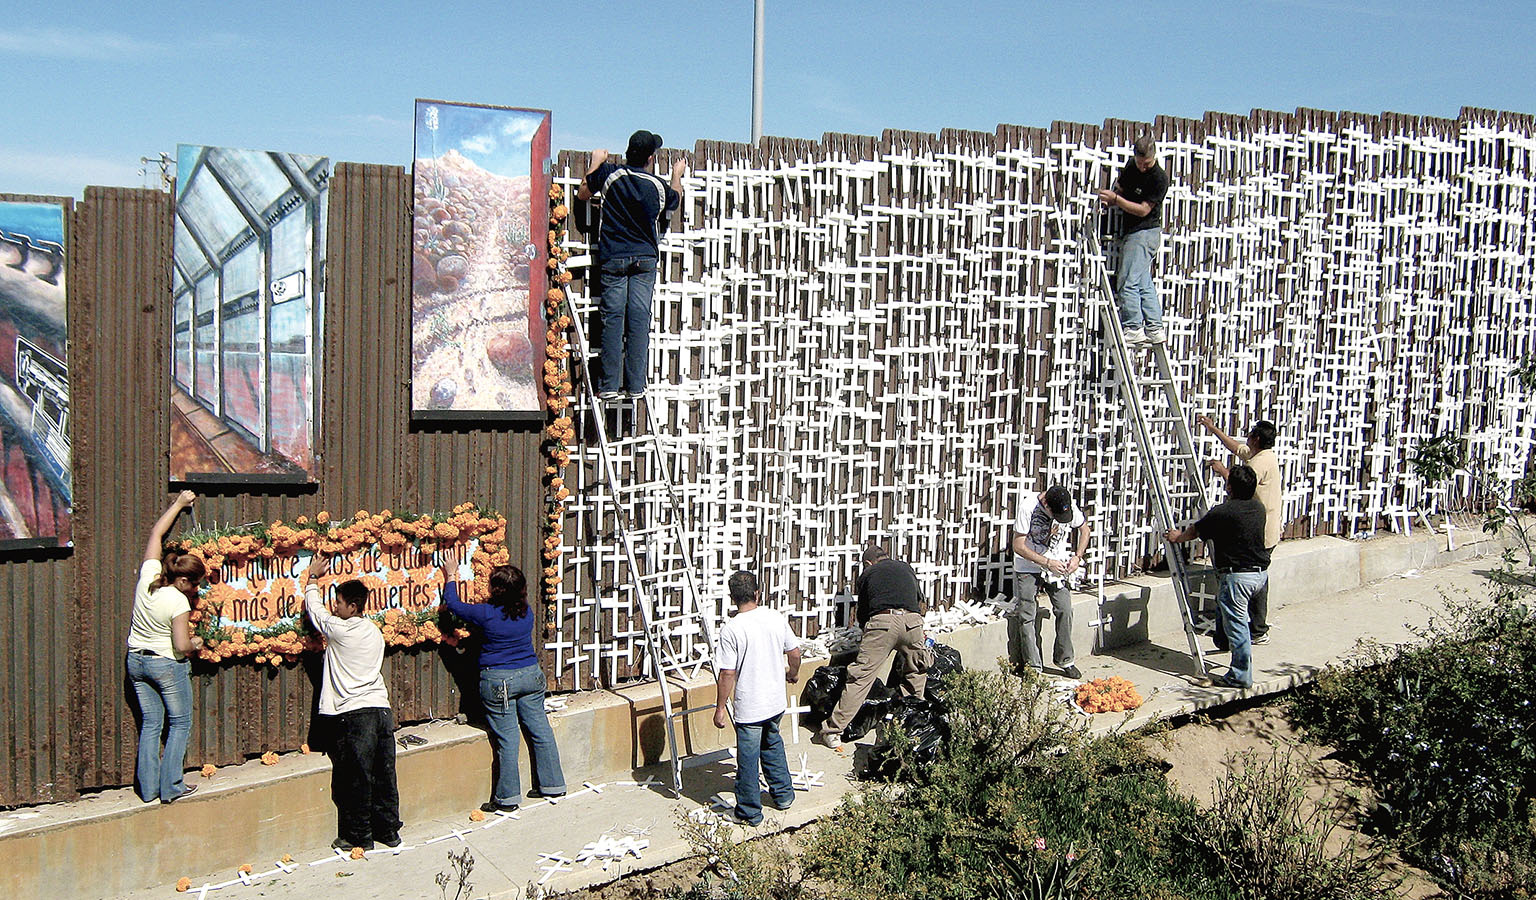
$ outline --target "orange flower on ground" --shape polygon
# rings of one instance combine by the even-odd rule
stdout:
[[[183,876],[176,882],[175,889],[178,892],[187,892],[191,886],[191,882],[190,878]]]
[[[201,767],[200,773],[202,777],[206,779],[211,778],[215,775],[216,767],[212,764],[206,764]]]
[[[311,751],[310,747],[307,743],[303,743],[300,748],[300,752],[304,755],[308,755]]]
[[[479,822],[484,821],[485,815],[480,809],[471,810],[469,817],[471,822]]]
[[[244,864],[239,867],[238,872],[245,874],[250,874],[253,872],[253,868],[251,864]]]
[[[268,766],[274,766],[278,764],[279,758],[277,753],[273,751],[267,751],[261,755],[261,764]]]
[[[293,864],[293,858],[290,854],[284,853],[281,857],[279,861],[284,864]]]
[[[1079,706],[1087,713],[1118,712],[1136,709],[1142,705],[1143,699],[1136,690],[1133,683],[1118,676],[1112,676],[1105,678],[1094,679],[1078,686],[1073,693]]]
[[[365,851],[362,847],[354,846],[350,853],[350,858],[356,860],[363,859],[365,855]]]

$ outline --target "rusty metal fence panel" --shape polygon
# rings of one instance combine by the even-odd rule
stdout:
[[[71,366],[75,502],[73,551],[9,558],[0,567],[0,583],[10,634],[0,686],[5,761],[0,772],[0,806],[68,799],[82,790],[132,783],[137,726],[123,661],[133,581],[148,527],[169,501],[167,452],[172,198],[155,190],[90,188],[69,217]],[[530,572],[538,569],[543,473],[539,428],[418,430],[409,419],[409,175],[399,167],[340,164],[333,179],[320,397],[322,475],[318,485],[255,494],[242,487],[207,488],[194,510],[198,525],[289,519],[324,508],[341,515],[361,509],[446,509],[470,499],[506,514],[512,560]],[[320,659],[308,656],[297,665],[194,667],[194,728],[187,763],[231,764],[270,749],[290,750],[310,740]],[[449,648],[390,651],[385,666],[394,709],[402,722],[455,715],[474,676],[472,660]]]

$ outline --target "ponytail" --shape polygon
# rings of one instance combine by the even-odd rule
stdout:
[[[206,576],[206,565],[202,559],[175,547],[165,549],[161,562],[162,566],[161,572],[149,585],[151,591],[170,585],[178,577],[186,577],[194,586]]]

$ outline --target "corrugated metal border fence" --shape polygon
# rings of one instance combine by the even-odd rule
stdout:
[[[1530,116],[1466,109],[1458,120],[1303,111],[1037,128],[825,136],[820,142],[767,138],[758,146],[699,141],[683,232],[667,239],[657,310],[658,400],[699,533],[711,600],[731,565],[753,559],[808,633],[828,623],[862,535],[905,521],[895,543],[947,597],[1007,562],[1000,552],[1015,496],[1041,476],[1075,478],[1105,502],[1106,566],[1134,565],[1146,535],[1136,522],[1135,452],[1116,439],[1118,415],[1088,337],[1096,319],[1071,262],[1081,198],[1061,217],[1062,197],[1105,175],[1137,131],[1150,128],[1174,163],[1173,225],[1164,241],[1177,344],[1194,396],[1218,397],[1237,372],[1289,371],[1233,399],[1239,419],[1305,399],[1309,419],[1284,423],[1292,447],[1325,433],[1327,454],[1285,459],[1310,492],[1292,502],[1294,533],[1365,532],[1427,495],[1400,474],[1412,437],[1433,425],[1496,429],[1506,448],[1531,443],[1531,415],[1515,393],[1494,395],[1530,342],[1533,123]],[[74,480],[73,551],[0,560],[8,638],[0,686],[0,805],[45,802],[132,780],[136,730],[121,663],[134,574],[146,528],[168,501],[171,196],[152,190],[89,188],[68,217]],[[512,560],[538,571],[542,514],[540,430],[423,429],[409,421],[410,179],[402,168],[341,163],[331,184],[318,485],[314,489],[209,495],[196,508],[199,523],[286,519],[321,509],[440,508],[475,499],[505,513]],[[586,688],[642,675],[610,529],[601,524],[601,497],[576,465],[581,526],[567,528],[567,573],[545,669],[559,688]],[[227,666],[195,674],[195,725],[187,761],[224,764],[309,740],[318,660],[290,667]],[[401,721],[456,714],[471,671],[452,650],[390,652],[390,692]],[[753,357],[824,363],[838,394],[824,404],[810,375],[753,376]],[[847,455],[843,448],[889,443],[888,434],[908,435],[899,457]],[[586,155],[563,152],[556,175],[573,184]],[[889,340],[907,326],[924,344],[896,355]],[[1408,219],[1381,220],[1376,197],[1390,197]],[[792,494],[837,489],[836,502]],[[1047,413],[1070,406],[1079,428]],[[929,309],[909,295],[935,287]]]

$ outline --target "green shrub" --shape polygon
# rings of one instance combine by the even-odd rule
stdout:
[[[752,840],[750,833],[737,837],[732,825],[717,815],[699,811],[692,814],[680,809],[675,813],[680,832],[695,854],[702,856],[719,879],[718,886],[711,884],[707,874],[682,894],[673,894],[680,900],[723,898],[727,900],[798,900],[808,894],[786,834],[782,831]]]
[[[834,886],[833,896],[852,898],[966,900],[983,897],[1030,896],[1028,879],[1059,862],[1039,855],[1037,840],[1049,848],[1085,847],[1071,867],[1073,891],[1101,900],[1181,897],[1190,900],[1223,900],[1239,896],[1224,885],[1215,857],[1188,837],[1200,813],[1193,802],[1172,792],[1164,776],[1164,768],[1127,735],[1090,739],[1041,677],[973,672],[958,674],[945,692],[952,734],[936,764],[907,770],[912,780],[901,785],[869,785],[846,798],[839,811],[817,830],[801,859],[808,872]]]
[[[1244,895],[1272,900],[1312,900],[1323,897],[1335,900],[1386,900],[1396,895],[1395,885],[1385,877],[1381,850],[1351,841],[1340,854],[1331,854],[1325,845],[1340,821],[1324,804],[1307,799],[1304,768],[1289,748],[1278,748],[1267,758],[1252,750],[1228,760],[1226,776],[1216,784],[1212,807],[1201,819],[1197,837],[1219,857],[1230,884]]]

